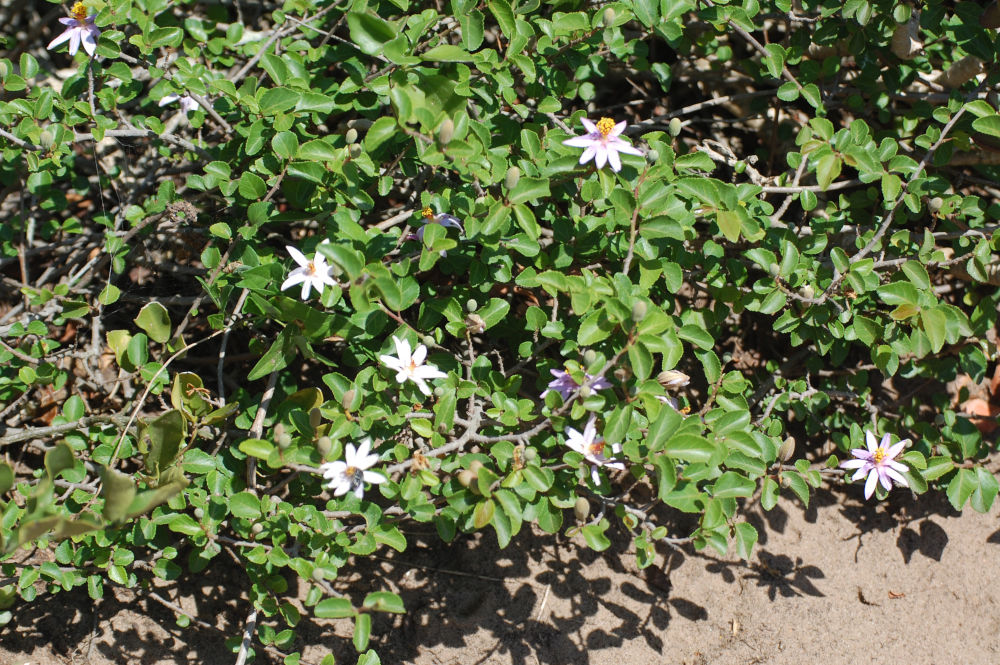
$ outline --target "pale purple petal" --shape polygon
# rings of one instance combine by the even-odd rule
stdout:
[[[608,158],[608,150],[606,146],[600,144],[595,146],[595,164],[598,169],[603,168],[607,162]]]
[[[97,43],[97,37],[99,34],[99,30],[95,35],[96,28],[89,28],[82,31],[82,40],[85,51],[92,57],[96,51]]]
[[[599,470],[598,466],[591,466],[591,476],[592,480],[595,485],[600,485],[600,481]]]
[[[853,456],[860,459],[870,462],[873,458],[873,454],[864,449],[858,448],[850,451]]]
[[[629,154],[637,156],[644,156],[644,153],[640,149],[636,148],[620,139],[617,139],[610,143],[610,147],[621,153]]]
[[[890,478],[895,481],[900,485],[908,488],[908,483],[905,478],[905,477],[892,468],[884,467],[882,470],[884,476],[883,480]],[[891,489],[891,486],[886,488]]]
[[[596,144],[591,143],[582,154],[580,158],[578,163],[582,165],[587,162],[594,158],[597,154],[600,147]]]
[[[853,481],[859,480],[865,476],[870,471],[872,467],[868,466],[865,466],[858,469],[854,474],[851,479]]]
[[[48,44],[47,49],[51,50],[61,44],[70,39],[72,33],[70,28],[59,35]]]
[[[860,459],[852,459],[841,462],[839,466],[842,468],[850,469],[853,468],[860,468],[870,463],[866,460]]]
[[[886,473],[887,469],[881,468],[877,468],[878,477],[881,484],[886,491],[890,491],[892,488],[892,482],[890,478]]]
[[[158,104],[158,106],[162,107],[177,101],[181,96],[175,93],[170,93],[161,98]],[[294,248],[286,246],[286,249],[290,250]]]
[[[581,118],[581,122],[589,134],[601,134],[596,124],[586,118]]]
[[[877,451],[878,446],[878,442],[874,434],[870,431],[865,431],[866,439],[866,444],[869,451],[873,454]]]
[[[887,449],[886,454],[886,459],[891,460],[895,459],[899,454],[909,443],[909,439],[905,439],[892,446]]]
[[[578,136],[562,141],[563,145],[574,147],[586,148],[590,146],[594,143],[594,139],[588,136]]]
[[[627,125],[627,122],[623,120],[616,124],[608,134],[609,138],[614,138],[619,136],[623,132]]]
[[[904,464],[898,462],[892,461],[887,461],[883,463],[888,467],[902,473],[908,472],[909,468]]]
[[[75,26],[79,25],[76,19],[72,17],[64,17],[57,20],[62,24],[68,26]]]
[[[78,28],[70,28],[70,42],[68,51],[70,55],[75,55],[79,49],[80,43],[80,34],[81,30]]]

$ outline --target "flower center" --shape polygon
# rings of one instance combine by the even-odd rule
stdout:
[[[604,444],[604,440],[598,440],[588,446],[587,449],[590,455],[595,457],[601,455],[603,452]]]
[[[435,217],[434,211],[429,207],[427,207],[422,210],[422,215],[425,219],[429,220],[433,220]]]
[[[881,463],[885,459],[887,451],[884,447],[879,446],[873,455],[873,461],[876,465]]]
[[[616,125],[612,118],[602,117],[596,124],[596,126],[603,138],[607,138]]]
[[[87,9],[83,2],[76,2],[73,6],[71,10],[72,15],[77,21],[81,23],[85,22],[87,14]]]
[[[415,361],[411,358],[408,368],[408,372],[412,375],[415,371],[417,369],[417,365]]]
[[[314,261],[309,261],[307,264],[306,269],[309,274],[314,275],[318,272],[317,271]]]

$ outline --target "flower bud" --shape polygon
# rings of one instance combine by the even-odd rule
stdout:
[[[637,323],[642,321],[645,317],[647,313],[647,306],[645,302],[641,301],[637,301],[632,305],[631,317],[633,321]]]
[[[438,141],[442,146],[449,144],[454,136],[455,126],[451,118],[445,118],[438,130]]]
[[[325,573],[322,568],[316,567],[313,571],[311,575],[312,579],[317,582],[321,582],[325,580]]]
[[[363,149],[360,144],[355,143],[348,146],[348,153],[351,159],[356,159],[362,155]]]
[[[580,398],[585,399],[594,393],[590,386],[582,386],[579,390],[579,394]]]
[[[356,395],[355,389],[348,389],[343,395],[341,401],[343,408],[349,410],[354,402]]]
[[[358,137],[358,133],[356,129],[352,127],[345,133],[345,141],[348,145],[352,144],[356,142]]]
[[[264,528],[262,524],[258,522],[253,524],[251,528],[251,532],[255,537],[261,534]]]
[[[39,140],[40,146],[47,150],[51,149],[54,144],[54,135],[48,130],[43,130],[40,135]]]
[[[432,347],[436,345],[436,340],[432,336],[428,335],[423,335],[422,342],[425,346]]]
[[[657,150],[653,149],[646,150],[646,160],[651,164],[655,164],[659,158],[659,154]]]
[[[583,353],[583,358],[584,362],[588,367],[596,362],[597,358],[597,353],[592,349],[588,349]]]
[[[194,509],[194,516],[197,520],[201,520],[204,516],[204,510],[200,507]]]
[[[942,197],[932,197],[928,202],[928,207],[929,211],[933,214],[939,213],[943,206],[944,202]]]
[[[668,130],[670,136],[674,137],[678,136],[682,128],[682,122],[679,118],[675,117],[669,121]]]
[[[574,504],[574,512],[576,519],[580,522],[585,521],[589,516],[591,508],[588,500],[584,497],[579,497]]]
[[[324,459],[329,455],[332,449],[332,442],[331,438],[327,436],[323,436],[318,439],[317,444],[317,450]]]
[[[470,298],[467,302],[465,306],[467,312],[475,312],[478,308],[478,304],[476,300]]]
[[[534,448],[529,447],[525,449],[523,453],[523,457],[526,462],[535,461],[538,457],[538,451]]]
[[[468,467],[470,471],[474,473],[478,473],[479,469],[483,468],[483,464],[480,460],[476,459],[471,462]]]
[[[292,440],[291,436],[287,433],[283,432],[283,433],[276,437],[276,442],[280,450],[284,450],[291,446]]]
[[[505,187],[507,190],[511,190],[515,188],[519,181],[520,175],[520,169],[516,166],[511,166],[507,171],[505,177]]]
[[[793,456],[795,448],[795,438],[789,435],[784,441],[778,451],[778,459],[782,462],[786,462]]]
[[[462,471],[458,475],[458,482],[464,487],[469,488],[477,483],[477,473],[467,469]]]
[[[485,331],[486,327],[485,321],[477,313],[469,313],[465,319],[465,324],[468,331],[474,334],[479,334]]]
[[[322,421],[322,415],[319,409],[315,407],[310,410],[309,419],[310,425],[313,430],[317,429],[320,425]]]
[[[609,27],[614,24],[615,16],[615,11],[613,7],[609,6],[604,9],[602,16],[602,23],[605,27]]]
[[[815,291],[811,284],[805,284],[798,290],[801,296],[808,299],[812,299],[815,295]]]
[[[661,372],[657,376],[657,381],[666,389],[674,389],[688,385],[690,378],[688,374],[675,370],[666,370]]]
[[[433,391],[434,396],[438,398],[439,398],[443,397],[444,393],[445,392],[443,388],[439,386],[436,386]]]
[[[768,264],[768,273],[772,276],[776,276],[780,273],[780,268],[779,264],[775,263]]]

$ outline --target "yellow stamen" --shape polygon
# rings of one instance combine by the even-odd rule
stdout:
[[[588,450],[591,456],[597,456],[603,453],[604,444],[604,440],[598,440],[588,446]]]
[[[875,452],[873,456],[873,460],[875,464],[881,463],[886,456],[887,452],[883,447],[879,446]]]
[[[427,207],[422,210],[422,215],[425,219],[432,220],[435,218],[435,214],[431,207]]]
[[[83,2],[76,2],[71,9],[71,14],[78,22],[83,23],[87,16],[87,9]]]
[[[607,138],[614,128],[616,123],[612,118],[602,117],[595,125],[603,137]]]
[[[313,261],[309,261],[307,264],[306,268],[308,273],[311,274],[316,274],[317,271],[315,265]]]

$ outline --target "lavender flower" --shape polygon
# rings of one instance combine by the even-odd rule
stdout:
[[[565,402],[575,390],[581,387],[573,378],[568,371],[562,370],[550,370],[551,374],[556,378],[549,382],[546,389],[541,395],[542,400],[550,392],[554,391],[559,393]],[[586,380],[590,387],[595,390],[607,389],[612,387],[609,381],[602,377],[599,378],[594,375],[589,374],[585,374]]]
[[[447,228],[455,228],[464,233],[464,231],[461,220],[449,214],[443,213],[435,214],[431,208],[427,207],[422,210],[422,216],[426,222],[416,231],[416,238],[422,242],[425,230],[428,224],[438,224]]]
[[[162,107],[175,102],[179,102],[181,111],[187,114],[199,107],[198,102],[188,95],[180,95],[175,93],[171,93],[166,95],[159,101],[158,105]]]
[[[71,9],[71,16],[58,19],[62,24],[68,26],[63,32],[48,44],[47,49],[49,50],[69,40],[68,52],[72,57],[76,54],[82,42],[84,50],[92,57],[96,50],[98,36],[101,32],[94,23],[97,14],[87,15],[88,10],[82,2],[76,2]]]
[[[840,466],[846,469],[857,469],[851,479],[856,481],[867,474],[867,479],[865,485],[865,498],[869,499],[875,491],[877,483],[881,483],[882,487],[887,491],[892,489],[893,481],[902,486],[908,487],[907,481],[901,474],[908,471],[908,467],[894,460],[910,442],[907,438],[889,447],[890,435],[885,433],[881,442],[877,442],[874,432],[866,431],[867,450],[863,448],[853,449],[850,453],[856,458],[842,462]]]
[[[605,444],[603,438],[598,437],[595,422],[597,417],[592,414],[586,425],[583,434],[571,427],[564,428],[567,434],[566,445],[574,451],[584,455],[585,459],[592,464],[591,476],[595,485],[600,485],[599,467],[606,467],[621,470],[625,470],[625,465],[621,462],[613,461],[604,455]],[[612,446],[612,454],[620,453],[620,446]]]
[[[596,124],[585,118],[580,119],[588,133],[584,135],[571,138],[563,141],[564,145],[585,148],[578,163],[583,164],[593,158],[597,168],[603,168],[605,164],[609,163],[613,171],[618,173],[621,169],[620,153],[642,156],[644,153],[619,137],[626,127],[626,122],[622,121],[616,124],[612,118],[603,117]]]

